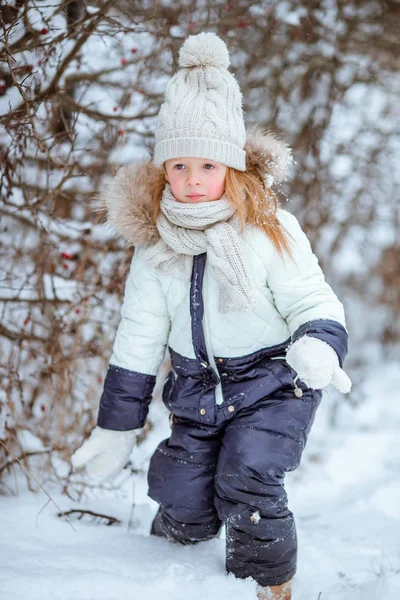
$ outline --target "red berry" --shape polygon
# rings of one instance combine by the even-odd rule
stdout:
[[[137,48],[135,47],[134,46],[131,50],[132,53],[136,53],[137,52]]]
[[[71,258],[71,254],[67,252],[62,252],[62,257],[67,260],[70,260]]]
[[[41,34],[46,34],[48,33],[48,29],[44,27],[41,29]]]
[[[26,326],[29,322],[29,318],[25,318],[23,324]]]
[[[75,309],[76,314],[80,314],[81,310],[79,307]]]
[[[42,405],[41,403],[40,408],[43,413],[46,409],[46,406],[43,404]]]
[[[295,41],[299,40],[301,37],[301,30],[300,28],[296,28],[292,30],[291,35],[291,39]]]
[[[126,65],[128,61],[127,60],[125,57],[121,59],[121,63],[122,65]]]
[[[116,105],[113,109],[114,112],[117,112],[118,111],[118,107]]]
[[[67,264],[65,263],[64,262],[63,267],[65,270],[69,268]]]

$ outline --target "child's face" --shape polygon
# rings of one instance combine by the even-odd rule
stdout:
[[[224,192],[225,188],[225,178],[227,169],[226,165],[210,160],[189,157],[191,158],[176,158],[167,160],[164,164],[165,178],[169,183],[176,199],[180,202],[186,203],[205,202],[212,201],[220,199]]]

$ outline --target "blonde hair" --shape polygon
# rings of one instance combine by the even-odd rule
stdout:
[[[247,170],[242,172],[232,168],[228,167],[226,175],[225,190],[226,195],[229,200],[236,208],[242,223],[243,228],[248,224],[252,224],[260,228],[271,240],[279,254],[283,257],[284,251],[292,256],[288,238],[290,235],[281,224],[277,218],[276,213],[279,206],[279,202],[275,194],[265,183],[263,179],[256,170]]]
[[[249,169],[243,172],[227,166],[225,185],[225,193],[227,198],[236,208],[242,224],[242,230],[248,224],[252,224],[260,228],[270,239],[282,258],[286,251],[292,258],[292,254],[289,244],[290,235],[276,217],[276,213],[279,206],[279,202],[274,192],[265,184],[264,180],[256,170]],[[159,212],[162,196],[166,181],[164,169],[156,169],[155,175],[151,180],[151,196],[153,200],[152,219],[155,226]]]

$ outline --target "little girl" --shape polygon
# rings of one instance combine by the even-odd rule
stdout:
[[[135,430],[144,426],[158,370],[168,346],[172,367],[163,388],[163,400],[171,413],[171,437],[160,443],[151,460],[148,477],[150,496],[160,505],[150,533],[184,544],[195,543],[217,536],[223,522],[226,526],[226,570],[241,578],[252,577],[258,582],[258,598],[291,599],[290,583],[296,571],[296,530],[284,487],[284,474],[297,468],[322,394],[321,389],[331,383],[344,393],[350,390],[351,382],[341,367],[347,351],[347,334],[343,307],[326,281],[308,241],[294,216],[279,207],[271,186],[284,178],[290,163],[290,153],[283,143],[261,132],[245,133],[241,93],[235,77],[228,71],[229,57],[225,43],[212,32],[188,37],[180,51],[180,70],[171,78],[159,113],[154,159],[121,169],[104,193],[109,220],[135,249],[125,291],[120,321],[100,403],[97,425],[90,437],[72,457],[74,467],[86,465],[90,475],[101,480],[113,478],[127,462],[135,442]]]

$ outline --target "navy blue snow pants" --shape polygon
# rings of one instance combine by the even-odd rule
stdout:
[[[293,515],[289,509],[284,484],[285,472],[294,470],[298,465],[321,398],[321,391],[311,390],[299,382],[303,390],[302,398],[296,397],[291,386],[285,385],[253,403],[230,405],[228,401],[216,407],[217,417],[214,424],[198,422],[194,419],[173,415],[171,438],[161,442],[152,457],[148,477],[150,496],[159,503],[160,509],[153,523],[152,532],[182,543],[194,543],[217,536],[222,523],[226,523],[226,570],[240,578],[253,577],[261,586],[278,585],[289,580],[296,572],[297,545],[296,530]]]

